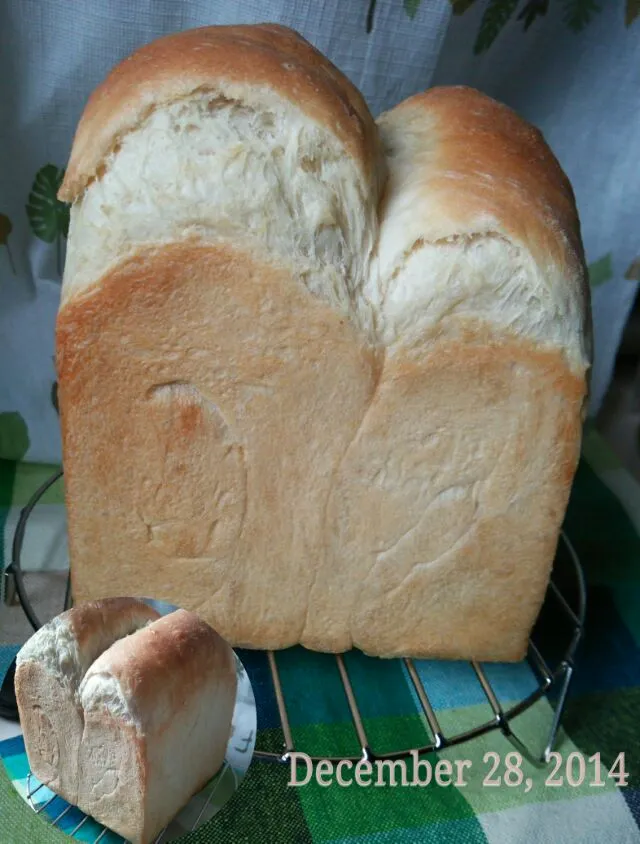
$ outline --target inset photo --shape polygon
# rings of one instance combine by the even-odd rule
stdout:
[[[21,730],[2,762],[15,788],[42,819],[78,841],[112,844],[166,844],[207,823],[238,790],[251,762],[256,738],[256,707],[252,687],[244,666],[230,645],[197,614],[150,598],[118,597],[79,604],[52,619],[31,636],[18,653],[15,671],[15,691]]]

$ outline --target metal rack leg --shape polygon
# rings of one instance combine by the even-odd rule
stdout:
[[[573,665],[565,660],[560,667],[562,674],[556,677],[554,684],[550,688],[550,692],[555,687],[559,688],[556,706],[551,701],[548,693],[542,699],[547,701],[552,708],[553,714],[551,723],[544,748],[541,754],[531,751],[513,730],[509,722],[505,721],[502,727],[502,732],[518,752],[531,763],[540,768],[546,767],[549,763],[551,753],[555,748],[565,707],[568,692],[573,673]]]
[[[16,585],[15,575],[10,564],[4,572],[3,576],[4,586],[3,592],[4,594],[4,603],[8,606],[17,606],[19,602]]]
[[[569,662],[563,662],[564,672],[562,678],[558,700],[554,710],[554,716],[548,737],[547,743],[542,757],[545,763],[549,763],[551,750],[555,747],[560,726],[566,703],[569,688],[573,674],[573,664]]]

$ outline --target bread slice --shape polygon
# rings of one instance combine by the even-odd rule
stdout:
[[[371,655],[520,660],[543,597],[578,457],[591,358],[590,305],[578,218],[570,185],[540,134],[509,110],[470,88],[436,89],[409,100],[374,122],[356,88],[304,40],[280,26],[210,27],[169,36],[143,48],[117,67],[91,98],[79,126],[60,198],[72,202],[69,246],[56,332],[73,591],[82,600],[119,591],[148,592],[197,612],[235,646],[280,649],[297,643],[325,652],[359,647]]]
[[[237,688],[236,660],[231,647],[195,614],[180,609],[163,617],[142,602],[126,599],[106,600],[72,609],[39,630],[19,652],[16,676],[16,692],[27,753],[32,772],[55,793],[135,844],[149,844],[197,792],[201,790],[222,766],[230,735]]]

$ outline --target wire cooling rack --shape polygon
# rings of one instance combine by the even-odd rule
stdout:
[[[94,844],[128,844],[127,840],[97,822],[51,792],[29,771],[27,778],[27,801],[34,811],[53,826],[63,831],[72,838]],[[215,792],[215,785],[208,790],[195,818],[188,828],[183,829],[184,833],[196,830],[200,825],[213,799]],[[154,840],[154,844],[164,844],[170,840],[167,836],[168,826]]]
[[[27,800],[32,809],[39,815],[50,821],[53,826],[60,828],[62,823],[75,808],[68,804],[58,812],[53,807],[56,802],[60,800],[54,793],[49,798],[46,786],[38,781],[30,771],[27,776]],[[72,828],[68,833],[73,838],[79,833],[84,834],[92,832],[90,840],[97,844],[101,842],[110,844],[115,840],[119,842],[125,841],[121,836],[117,836],[105,827],[94,830],[90,829],[97,824],[85,814]],[[153,844],[159,844],[158,840]]]
[[[527,696],[504,708],[481,662],[471,661],[473,682],[477,683],[493,716],[461,732],[448,734],[440,724],[424,672],[420,676],[414,660],[406,658],[402,661],[424,716],[430,739],[427,743],[380,753],[372,745],[367,734],[358,698],[343,655],[323,655],[328,660],[335,660],[353,726],[353,753],[333,757],[315,752],[313,747],[296,745],[288,712],[287,697],[281,681],[277,654],[270,651],[266,653],[284,741],[282,749],[278,752],[254,749],[254,760],[289,764],[293,752],[303,753],[313,762],[328,759],[335,763],[346,760],[356,763],[361,760],[402,760],[414,754],[424,755],[465,743],[493,731],[500,731],[523,756],[538,767],[545,766],[556,743],[579,644],[583,634],[586,610],[586,589],[579,559],[567,535],[562,532],[544,603],[529,641],[526,659],[535,680],[535,688]],[[21,513],[14,539],[11,565],[8,570],[10,591],[14,588],[28,618],[36,630],[40,625],[26,594],[20,564],[20,555],[28,517],[43,494],[63,475],[60,470],[38,489]],[[545,697],[551,706],[552,715],[548,733],[542,737],[542,752],[537,752],[520,739],[513,721]],[[55,817],[48,812],[56,797],[39,804],[33,799],[42,787],[30,773],[28,800],[38,813],[46,812],[54,825],[58,824],[72,807]],[[95,844],[118,844],[122,839],[100,826],[94,838],[82,836]],[[71,604],[70,576],[64,601],[65,609]],[[154,844],[164,842],[164,831]],[[81,825],[95,822],[85,818]],[[201,821],[199,816],[194,823],[195,829]],[[371,660],[373,671],[377,661]],[[314,690],[320,696],[322,688]]]

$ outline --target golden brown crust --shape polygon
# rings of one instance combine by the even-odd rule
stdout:
[[[80,601],[124,591],[133,594],[153,582],[153,597],[196,611],[209,600],[226,613],[216,628],[222,635],[243,602],[272,588],[272,570],[288,585],[287,599],[271,621],[277,636],[294,641],[307,612],[304,596],[315,571],[298,563],[322,542],[322,501],[329,494],[332,474],[355,432],[376,384],[381,354],[369,348],[350,323],[292,279],[288,270],[268,265],[230,246],[204,247],[186,243],[140,251],[84,295],[72,298],[59,312],[57,324],[58,369],[73,593]],[[92,345],[92,365],[86,366],[85,341]],[[177,329],[169,340],[165,329],[170,323]],[[167,365],[160,348],[164,347],[174,364]],[[115,451],[127,455],[125,460],[113,461]],[[287,442],[287,458],[282,460],[281,443]],[[288,511],[298,501],[295,521]],[[238,587],[245,577],[251,592]],[[122,344],[122,335],[131,336],[131,344]],[[108,401],[110,414],[99,410]],[[311,482],[315,495],[305,494]],[[107,553],[109,569],[101,563]]]
[[[583,258],[580,228],[572,187],[539,130],[505,105],[474,89],[462,86],[440,86],[409,98],[379,119],[383,124],[390,114],[410,131],[412,119],[424,121],[424,112],[434,119],[435,141],[431,148],[431,166],[422,173],[419,169],[415,177],[426,180],[425,191],[433,195],[433,203],[442,206],[444,215],[454,220],[467,218],[494,217],[513,230],[520,242],[536,241],[544,262],[552,255],[558,264],[569,265]],[[525,223],[532,224],[531,215],[538,224],[534,232],[529,228],[523,232]],[[567,247],[571,249],[573,261],[568,261],[565,256]]]
[[[382,387],[344,464],[347,482],[336,494],[335,510],[356,512],[357,524],[351,524],[345,542],[368,556],[374,566],[358,589],[365,599],[356,601],[351,626],[354,645],[368,653],[390,657],[407,655],[443,659],[476,658],[491,661],[514,661],[524,657],[529,635],[543,599],[580,451],[580,411],[585,395],[584,380],[568,372],[562,355],[478,326],[466,325],[458,337],[435,340],[428,353],[387,358]],[[413,436],[416,446],[409,460],[425,460],[423,475],[432,474],[430,494],[417,502],[411,487],[386,490],[365,480],[374,475],[386,455],[380,443],[381,432],[393,430],[387,450]],[[332,571],[334,589],[351,589]],[[430,408],[426,397],[438,395],[438,408]]]
[[[141,719],[140,731],[146,735],[158,730],[180,710],[187,690],[193,693],[202,685],[209,684],[211,677],[217,677],[221,684],[231,683],[235,687],[236,678],[235,659],[231,647],[207,624],[194,613],[180,609],[162,617],[135,635],[118,640],[94,665],[89,673],[107,673],[117,680],[124,695]]]
[[[361,163],[368,177],[376,180],[382,176],[379,143],[374,121],[361,94],[320,52],[294,31],[279,25],[240,25],[197,28],[166,36],[142,47],[116,66],[90,97],[76,131],[71,157],[59,195],[60,200],[72,202],[79,196],[123,135],[136,128],[152,109],[198,92],[214,90],[222,83],[269,87],[335,134],[352,156]]]

